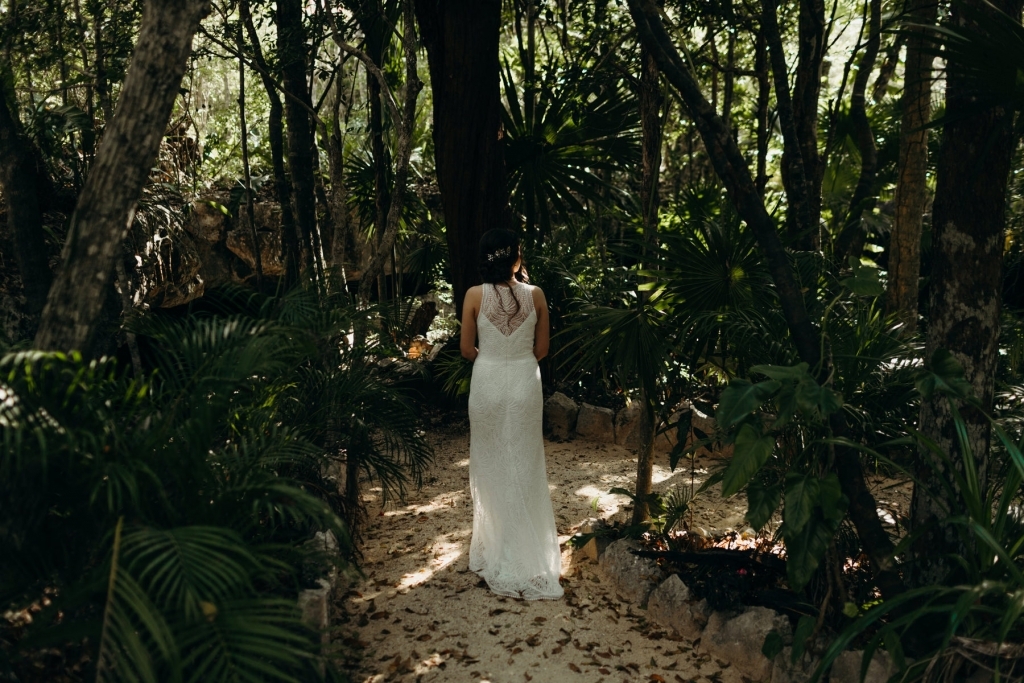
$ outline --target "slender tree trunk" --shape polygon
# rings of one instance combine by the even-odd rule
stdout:
[[[978,470],[980,490],[987,491],[991,426],[983,412],[991,409],[997,368],[1007,184],[1014,150],[1012,110],[999,106],[979,107],[973,92],[972,78],[951,59],[946,70],[946,116],[937,164],[936,196],[932,214],[933,249],[926,351],[928,359],[939,349],[949,350],[962,366],[980,404],[980,410],[966,405],[962,411],[970,454],[961,451],[952,416],[944,398],[921,402],[920,430],[950,456],[955,468],[962,468],[963,458],[973,457]],[[923,584],[941,580],[950,567],[948,557],[959,550],[957,540],[947,525],[925,526],[946,519],[949,510],[962,511],[962,505],[943,496],[940,481],[951,478],[944,463],[922,448],[912,503],[912,523],[924,532],[915,547],[919,558],[914,582]],[[953,5],[952,24],[965,25],[962,7],[979,13],[992,11],[985,0],[968,0]],[[1023,0],[998,0],[992,4],[1019,20]]]
[[[809,250],[818,248],[821,204],[820,199],[824,167],[818,151],[818,112],[822,75],[822,67],[826,51],[826,13],[825,0],[799,0],[798,41],[796,75],[793,93],[793,111],[810,202],[809,215],[811,231],[808,235],[803,228],[795,243],[798,248]]]
[[[6,204],[8,225],[13,238],[16,258],[20,272],[27,304],[27,312],[34,318],[42,313],[53,278],[49,263],[43,228],[43,213],[39,198],[40,191],[36,161],[30,143],[20,132],[21,127],[15,113],[8,106],[5,87],[0,83],[0,184]]]
[[[889,310],[898,314],[908,333],[917,329],[921,255],[920,251],[923,217],[927,202],[928,131],[925,127],[931,118],[932,68],[934,57],[927,51],[924,37],[916,31],[907,38],[907,46],[901,116],[900,148],[895,198],[895,221],[891,232],[888,256],[888,284],[887,301]],[[938,6],[936,0],[907,0],[908,20],[916,24],[928,26],[936,24]]]
[[[722,181],[738,214],[753,232],[764,255],[794,344],[801,359],[817,370],[824,382],[830,369],[821,362],[819,336],[811,322],[787,254],[776,231],[774,222],[759,195],[745,158],[722,120],[710,106],[693,75],[675,47],[663,24],[655,0],[629,0],[629,10],[636,24],[640,41],[654,56],[662,73],[677,90],[701,136],[715,170]],[[893,546],[879,520],[874,498],[867,489],[858,453],[851,448],[836,447],[835,467],[844,493],[850,500],[849,514],[855,526],[883,596],[890,598],[905,588],[891,557]],[[829,420],[835,436],[844,437],[847,431],[842,413],[834,413]]]
[[[817,234],[817,216],[820,212],[820,196],[814,195],[813,168],[808,168],[805,162],[806,146],[801,130],[802,119],[798,118],[789,86],[787,65],[782,37],[777,18],[777,0],[765,0],[762,18],[762,30],[767,42],[772,73],[774,80],[779,121],[782,130],[784,150],[783,161],[783,180],[788,201],[787,221],[790,226],[791,238],[799,245],[806,244],[807,238]]]
[[[642,47],[639,102],[642,136],[642,174],[640,187],[645,253],[656,251],[658,240],[659,174],[661,163],[661,148],[663,136],[661,113],[664,97],[661,89],[659,67],[648,50]],[[648,498],[652,490],[654,436],[656,429],[657,412],[654,403],[655,397],[649,394],[648,386],[643,386],[640,393],[641,414],[640,445],[637,461],[636,494],[632,520],[635,525],[641,523],[649,517]],[[639,306],[646,306],[650,293],[642,290],[639,294]]]
[[[436,169],[445,218],[452,282],[459,317],[467,288],[480,282],[477,259],[479,237],[488,229],[510,226],[500,116],[498,47],[501,18],[501,0],[415,0],[422,38],[427,50],[433,97],[433,133]]]
[[[97,157],[79,197],[64,250],[64,267],[51,288],[35,344],[36,348],[50,350],[88,349],[121,246],[120,241],[133,216],[137,201],[154,162],[191,52],[192,39],[201,19],[209,10],[208,0],[148,0],[137,43],[118,103],[118,114],[109,123],[98,150]]]
[[[253,50],[253,58],[261,73],[261,78],[269,100],[268,135],[276,193],[281,211],[281,224],[283,259],[285,267],[284,282],[285,287],[290,287],[298,281],[300,267],[300,237],[295,221],[290,188],[285,166],[283,107],[277,88],[270,75],[269,66],[264,56],[256,29],[252,17],[248,0],[240,0],[240,15]]]
[[[865,4],[869,7],[868,34],[863,55],[859,63],[851,95],[850,117],[855,141],[861,156],[860,175],[852,197],[843,228],[837,240],[834,256],[837,263],[843,263],[847,256],[860,257],[867,236],[863,224],[863,214],[872,212],[877,198],[876,186],[877,152],[874,136],[866,111],[866,92],[869,79],[879,52],[881,36],[881,0],[867,0]]]
[[[312,128],[309,111],[313,108],[307,78],[307,53],[303,22],[303,0],[277,0],[276,20],[278,35],[278,49],[284,86],[291,96],[284,101],[284,110],[287,127],[287,156],[295,209],[295,218],[300,238],[300,256],[302,268],[312,274],[314,269],[314,234],[316,227],[315,184],[312,153],[313,145]]]
[[[422,85],[418,78],[417,71],[415,21],[411,0],[405,0],[403,40],[406,66],[405,94],[401,113],[397,108],[390,93],[386,91],[382,72],[364,55],[366,67],[376,78],[394,109],[392,116],[398,135],[394,186],[390,197],[388,213],[377,251],[366,268],[360,281],[359,294],[360,303],[365,306],[368,302],[374,281],[383,270],[395,244],[405,202],[416,117],[416,104]]]
[[[94,5],[95,11],[93,18],[94,47],[95,53],[94,66],[95,64],[96,91],[104,117],[104,126],[110,125],[114,113],[113,102],[109,86],[106,63],[106,51],[104,41],[104,4],[98,2]]]
[[[755,183],[759,195],[763,198],[768,181],[767,168],[767,158],[770,136],[769,116],[770,96],[770,79],[767,54],[767,45],[762,28],[757,35],[755,49],[755,69],[758,88],[756,114],[757,161]]]
[[[239,96],[238,100],[239,110],[240,134],[243,169],[243,173],[246,195],[247,221],[253,246],[253,251],[257,289],[262,290],[263,276],[261,248],[255,222],[255,205],[252,188],[248,146],[248,136],[245,101],[245,61],[239,58]],[[237,38],[238,50],[241,55],[244,51],[244,44],[240,27]]]

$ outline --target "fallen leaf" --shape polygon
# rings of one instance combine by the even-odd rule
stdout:
[[[568,666],[571,670],[577,673],[582,673],[580,668],[575,664],[573,663],[569,663]]]
[[[421,635],[416,638],[417,641],[426,641],[431,639],[432,638],[431,634],[427,633]]]
[[[657,683],[666,683],[666,679],[661,676],[657,674],[650,674],[650,681]]]

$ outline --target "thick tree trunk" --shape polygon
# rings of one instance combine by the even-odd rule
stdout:
[[[259,69],[261,77],[270,105],[268,120],[268,139],[270,146],[275,189],[281,210],[282,250],[285,267],[284,284],[289,287],[297,282],[300,269],[300,239],[294,216],[290,187],[285,166],[283,107],[276,85],[271,78],[268,64],[264,56],[256,29],[252,17],[248,0],[240,0],[240,14],[252,47],[254,60]]]
[[[658,65],[648,50],[642,48],[639,102],[642,136],[642,174],[640,186],[645,252],[655,252],[658,242],[659,174],[661,163],[661,150],[663,135],[661,112],[664,98],[662,93]],[[650,395],[648,387],[643,387],[640,393],[641,414],[640,447],[637,460],[636,497],[632,520],[634,524],[639,524],[649,517],[649,506],[647,501],[652,489],[654,436],[656,428],[655,422],[657,414],[654,408],[654,397]],[[639,305],[645,306],[650,293],[642,290],[639,294]]]
[[[863,215],[873,210],[877,197],[876,185],[877,157],[877,148],[866,110],[866,92],[869,79],[879,52],[881,36],[881,0],[868,0],[869,9],[868,26],[868,35],[862,57],[859,63],[851,95],[850,118],[854,133],[854,139],[861,156],[861,166],[860,173],[842,229],[836,243],[834,254],[836,262],[843,263],[848,256],[860,257],[867,236],[863,224]]]
[[[801,359],[819,371],[819,376],[826,377],[829,369],[821,363],[819,336],[809,318],[795,276],[772,219],[759,195],[745,158],[724,123],[711,107],[665,29],[654,0],[629,0],[629,8],[642,43],[654,56],[662,73],[677,90],[700,134],[716,172],[723,183],[738,214],[753,232],[766,259],[793,342]],[[856,528],[883,596],[890,599],[904,588],[892,559],[893,546],[879,520],[874,500],[867,488],[857,451],[836,446],[835,468],[845,494],[850,500],[849,514]],[[830,418],[833,433],[840,438],[846,434],[846,426],[840,412]]]
[[[193,35],[209,8],[209,0],[148,0],[136,48],[118,100],[117,114],[109,123],[98,150],[97,157],[79,197],[64,250],[64,267],[51,288],[35,344],[36,348],[47,350],[88,350],[121,246],[120,241],[132,219],[138,198],[152,168],[190,55]]]
[[[926,353],[929,358],[940,348],[950,351],[963,368],[983,411],[992,408],[1000,329],[1001,288],[1007,187],[1013,151],[1013,111],[998,105],[979,109],[970,77],[951,59],[946,69],[946,122],[938,158],[936,196],[932,214],[933,246]],[[947,402],[941,397],[921,403],[920,430],[950,456],[954,467],[961,468],[964,458],[972,456],[978,469],[980,490],[987,490],[991,425],[981,410],[966,406],[962,409],[970,455],[961,450]],[[948,510],[962,511],[962,505],[942,495],[941,480],[948,479],[947,466],[922,448],[912,504],[912,522],[917,530],[948,517]],[[940,580],[949,567],[946,553],[956,553],[959,545],[947,526],[929,526],[916,545],[920,560],[914,581],[921,584]],[[966,24],[961,7],[978,12],[992,11],[985,0],[965,0],[961,5],[953,4],[953,25]],[[997,0],[994,4],[1009,15],[1019,19],[1023,0]]]
[[[477,260],[478,240],[489,229],[510,227],[500,116],[498,47],[501,18],[501,0],[416,0],[416,11],[422,38],[427,50],[433,97],[433,132],[436,171],[443,205],[455,301],[459,317],[466,289],[480,282]]]
[[[895,221],[891,232],[888,256],[888,284],[887,301],[889,310],[898,314],[908,332],[914,332],[917,326],[921,256],[920,251],[923,217],[927,202],[928,131],[925,127],[931,118],[931,99],[934,56],[926,50],[925,37],[917,30],[907,38],[907,46],[902,104],[898,174],[895,195]],[[933,0],[907,0],[908,21],[925,26],[934,25],[937,19],[937,3]]]
[[[316,214],[313,148],[313,128],[310,119],[312,104],[307,77],[308,62],[303,22],[303,0],[277,0],[276,20],[278,36],[278,49],[284,87],[291,95],[284,103],[285,120],[287,125],[287,157],[294,203],[296,224],[300,238],[300,262],[303,269],[312,273],[314,268],[314,234],[316,230]]]
[[[14,241],[15,255],[20,272],[27,304],[27,311],[33,318],[42,313],[53,277],[49,264],[43,229],[43,214],[39,198],[39,185],[36,161],[29,142],[21,135],[19,121],[9,107],[4,87],[0,86],[0,183],[6,204],[8,225]]]

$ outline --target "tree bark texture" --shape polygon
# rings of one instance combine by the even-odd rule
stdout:
[[[277,0],[277,14],[278,50],[284,86],[291,96],[284,101],[284,111],[287,128],[287,155],[295,212],[295,219],[300,239],[299,251],[301,268],[312,273],[314,267],[314,234],[317,229],[316,214],[314,165],[312,153],[314,148],[313,127],[310,118],[312,103],[307,77],[308,63],[303,18],[303,0]]]
[[[895,220],[890,236],[888,255],[888,281],[887,302],[889,310],[898,314],[907,331],[911,333],[917,329],[921,257],[920,252],[923,218],[927,202],[928,131],[925,127],[931,118],[931,100],[934,56],[924,48],[928,46],[918,29],[907,38],[907,45],[902,103],[898,173],[895,194]],[[907,0],[908,21],[919,25],[930,26],[936,23],[938,6],[935,0]]]
[[[639,100],[642,140],[642,172],[640,188],[645,253],[657,251],[658,237],[659,177],[663,131],[661,112],[664,101],[657,62],[646,48],[641,48],[641,75],[639,81]],[[648,497],[652,491],[653,463],[654,456],[653,449],[657,414],[654,408],[654,398],[644,386],[640,393],[641,414],[640,435],[640,448],[638,452],[635,490],[636,494],[632,520],[635,525],[641,523],[649,517]],[[642,290],[639,294],[639,305],[645,306],[650,293]]]
[[[788,202],[787,219],[791,233],[797,245],[807,242],[806,238],[817,234],[817,217],[820,212],[820,194],[813,194],[812,171],[805,162],[805,148],[788,80],[788,70],[782,37],[777,18],[777,0],[765,0],[762,18],[762,31],[766,38],[776,96],[777,109],[783,140],[783,181]]]
[[[825,0],[799,0],[797,65],[793,96],[793,110],[809,195],[812,199],[809,212],[813,231],[809,234],[794,235],[796,247],[803,249],[816,249],[818,245],[818,228],[820,220],[820,198],[824,167],[818,151],[818,110],[821,86],[822,67],[826,51],[826,9]]]
[[[64,267],[51,288],[35,343],[37,349],[66,351],[77,349],[87,352],[111,279],[115,259],[120,255],[122,237],[132,219],[139,196],[155,160],[190,55],[193,35],[210,7],[208,0],[149,0],[146,6],[135,51],[118,100],[117,113],[107,126],[98,150],[96,159],[79,197],[63,253]]]
[[[926,344],[927,359],[939,349],[948,349],[962,366],[983,411],[991,409],[997,367],[1007,186],[1013,151],[1013,110],[999,105],[978,106],[970,76],[952,58],[946,65],[946,117],[937,164],[936,196],[932,215],[933,249]],[[973,457],[978,468],[980,489],[986,491],[989,461],[990,425],[982,411],[965,405],[962,411],[971,455],[961,451],[947,402],[941,397],[921,403],[920,430],[949,455],[954,467],[962,468],[965,457]],[[941,495],[940,481],[949,476],[946,465],[922,448],[912,504],[912,521],[916,529],[945,518],[949,509],[962,510],[962,505]],[[928,558],[958,551],[957,542],[947,527],[933,527],[924,533],[916,547]],[[966,24],[962,7],[978,12],[992,11],[985,0],[965,0],[961,5],[954,4],[951,18],[954,26]],[[920,567],[915,581],[929,583],[940,578],[948,567],[943,560]],[[1020,18],[1023,0],[998,0],[993,4],[1011,17]]]
[[[866,109],[866,93],[869,79],[880,49],[882,9],[880,0],[869,0],[868,35],[851,92],[850,118],[855,142],[861,157],[860,173],[843,226],[834,249],[835,260],[840,264],[845,262],[847,256],[861,257],[866,237],[862,216],[873,211],[877,197],[876,181],[877,163],[877,148]]]
[[[509,208],[502,141],[498,51],[501,16],[501,0],[416,0],[416,12],[428,58],[433,100],[433,136],[437,177],[444,212],[452,282],[458,317],[468,288],[480,283],[477,251],[480,236],[489,229],[509,227]]]
[[[39,186],[37,165],[30,143],[23,135],[15,113],[9,106],[5,87],[0,86],[0,183],[6,203],[8,225],[13,238],[16,258],[21,276],[29,314],[34,317],[39,315],[43,310],[53,277],[49,264],[43,229],[43,213],[39,197]]]
[[[396,242],[405,201],[416,118],[416,102],[422,86],[417,75],[415,20],[411,0],[405,0],[406,10],[404,14],[404,34],[403,38],[406,68],[405,94],[401,113],[397,107],[392,94],[388,88],[382,71],[365,55],[360,56],[368,70],[376,79],[387,99],[398,135],[394,186],[390,194],[387,218],[380,232],[380,239],[377,250],[367,266],[360,281],[359,292],[360,303],[364,306],[368,304],[374,282],[383,270]]]
[[[654,0],[629,0],[629,9],[637,27],[639,39],[655,58],[661,71],[677,90],[700,134],[716,172],[721,179],[738,214],[753,232],[768,265],[793,342],[801,359],[813,368],[819,368],[823,378],[829,368],[822,366],[818,334],[810,320],[794,273],[773,222],[765,207],[742,154],[724,123],[712,108],[667,33]],[[872,571],[883,595],[888,598],[898,594],[904,586],[892,560],[892,544],[879,520],[874,499],[867,488],[858,453],[852,449],[836,447],[835,465],[844,493],[850,500],[849,513],[871,563]],[[835,436],[845,436],[846,430],[842,414],[834,413],[830,422]]]
[[[285,165],[283,106],[275,83],[270,75],[269,67],[262,50],[258,35],[252,17],[248,0],[240,0],[240,14],[252,47],[254,61],[259,68],[260,75],[270,104],[268,119],[268,140],[270,147],[275,189],[281,211],[282,249],[285,268],[284,283],[287,288],[296,283],[300,267],[300,238],[294,216],[291,192]]]

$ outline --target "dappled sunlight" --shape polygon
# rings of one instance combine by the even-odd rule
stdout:
[[[460,491],[452,491],[439,494],[427,503],[419,504],[410,504],[401,509],[383,511],[383,516],[388,517],[393,517],[409,515],[421,515],[448,509],[461,505],[466,497],[465,493]]]

